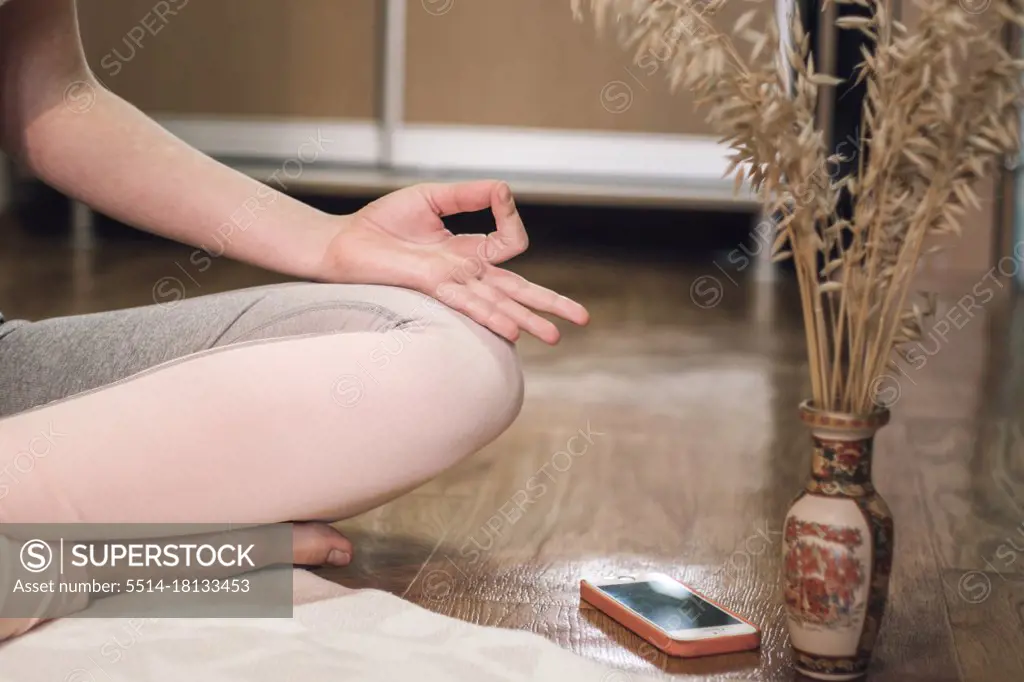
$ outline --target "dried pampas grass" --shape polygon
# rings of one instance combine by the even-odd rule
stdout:
[[[773,260],[793,259],[799,283],[814,403],[822,409],[860,414],[879,408],[878,381],[909,342],[920,339],[925,320],[934,312],[935,296],[925,294],[913,302],[908,294],[919,260],[933,250],[924,246],[934,238],[960,234],[965,207],[981,208],[973,184],[1019,148],[1019,105],[1024,62],[1009,55],[998,32],[1009,23],[1024,27],[1024,0],[991,0],[984,16],[967,13],[956,0],[916,0],[922,16],[914,33],[894,18],[890,2],[835,0],[867,8],[869,16],[839,18],[838,28],[862,32],[874,47],[865,51],[856,78],[866,83],[861,142],[856,152],[857,174],[837,177],[836,166],[854,157],[830,154],[822,132],[814,127],[818,89],[838,86],[842,81],[816,71],[799,15],[788,19],[789,37],[781,40],[770,2],[756,0],[736,23],[730,37],[714,27],[711,20],[726,0],[570,0],[579,20],[587,3],[600,31],[612,20],[622,42],[643,52],[673,47],[668,62],[671,86],[689,89],[732,151],[729,174],[735,174],[738,190],[746,179],[771,215],[781,215],[772,249]],[[844,190],[853,201],[852,219],[841,219],[836,209]],[[733,38],[750,44],[743,56]]]

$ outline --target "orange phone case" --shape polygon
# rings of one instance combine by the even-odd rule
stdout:
[[[760,645],[760,630],[756,625],[681,582],[686,589],[742,622],[750,625],[756,631],[752,634],[737,635],[696,641],[684,641],[673,639],[649,622],[604,593],[585,579],[580,582],[581,598],[668,655],[680,657],[695,657],[744,651],[757,649]]]

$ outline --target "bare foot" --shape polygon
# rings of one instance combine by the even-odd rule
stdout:
[[[23,634],[29,630],[45,622],[48,619],[32,618],[0,618],[0,644],[5,640],[10,639]]]
[[[306,523],[294,523],[293,528],[293,563],[297,566],[320,566],[325,564],[335,566],[345,566],[350,563],[353,551],[352,543],[337,530],[326,523],[310,522]]]
[[[0,566],[0,615],[34,613],[36,617],[0,617],[0,642],[20,635],[37,626],[55,618],[75,613],[88,607],[89,595],[84,593],[38,592],[15,592],[14,588],[18,579],[39,583],[59,582],[62,578],[53,562],[38,573],[26,573],[26,566],[13,557],[22,557],[23,543],[19,540],[0,535],[0,559],[11,563]],[[84,569],[69,567],[67,573],[71,580],[79,570],[83,579],[88,577]],[[54,550],[50,547],[51,557]]]

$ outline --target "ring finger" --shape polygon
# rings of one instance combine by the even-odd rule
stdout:
[[[517,324],[519,328],[545,342],[552,345],[558,342],[560,335],[558,328],[552,323],[511,298],[501,291],[479,280],[474,280],[468,285],[473,293],[495,306],[498,310]]]

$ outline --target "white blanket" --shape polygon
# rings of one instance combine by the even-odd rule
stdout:
[[[535,634],[475,625],[440,615],[378,590],[350,591],[309,575],[296,575],[297,606],[291,619],[68,618],[53,622],[0,647],[0,680],[6,682],[314,682],[324,681],[507,682],[533,681],[640,682],[652,678],[616,671],[573,654]]]

